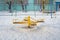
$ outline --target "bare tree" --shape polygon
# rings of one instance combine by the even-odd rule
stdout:
[[[7,3],[9,7],[8,7],[10,12],[12,12],[11,7],[13,3],[13,0],[7,1],[9,0],[6,0],[6,5]]]
[[[17,0],[17,3],[21,5],[23,11],[26,11],[28,2],[28,0]]]

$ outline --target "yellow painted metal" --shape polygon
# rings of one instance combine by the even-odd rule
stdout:
[[[30,17],[31,16],[28,16],[28,27],[29,29],[31,24]]]
[[[44,19],[41,19],[36,21],[39,23],[40,22],[44,22]]]
[[[26,17],[22,22],[18,22],[15,20],[17,20],[16,18],[13,22],[13,24],[27,24],[28,26],[29,29],[31,26],[36,26],[38,24],[36,23],[43,22],[44,22],[44,19],[37,20],[35,21],[31,20],[30,16]]]
[[[25,16],[24,21],[28,21],[28,17],[26,17]]]
[[[13,24],[26,24],[28,22],[13,22]]]

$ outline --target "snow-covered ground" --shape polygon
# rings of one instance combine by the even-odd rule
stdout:
[[[17,15],[15,13],[13,13],[13,16],[0,16],[0,40],[60,40],[60,12],[57,12],[56,15],[53,14],[53,18],[51,18],[51,16],[50,16],[51,14],[43,14],[39,12],[35,12],[35,13],[34,12],[27,12],[26,14],[25,12],[16,12],[17,13]],[[44,18],[45,22],[44,23],[40,23],[32,29],[26,29],[26,28],[22,28],[22,27],[26,27],[26,25],[16,25],[12,23],[13,22],[13,19],[20,19],[20,20],[23,19],[26,16],[30,15],[32,18],[34,18],[34,19],[40,19],[40,18]],[[10,14],[8,13],[8,15]],[[1,12],[0,12],[1,13]],[[36,14],[35,13],[36,13]],[[14,15],[15,15],[15,16]],[[18,15],[18,16],[17,16]]]

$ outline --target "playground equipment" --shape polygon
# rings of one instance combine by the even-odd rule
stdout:
[[[33,19],[36,21],[31,20],[31,17],[29,16],[27,17],[26,18],[25,16],[24,21],[20,22],[16,22],[15,18],[13,21],[13,24],[28,24],[28,26],[26,27],[31,28],[31,26],[36,26],[38,22],[39,23],[44,22],[44,19],[37,20]]]
[[[55,5],[55,1],[53,0],[41,0],[40,4],[41,4],[42,9],[41,9],[43,13],[48,13],[49,14],[50,12],[51,15],[51,19],[54,13],[55,16],[56,9]]]

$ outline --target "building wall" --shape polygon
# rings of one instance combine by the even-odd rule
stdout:
[[[60,2],[60,0],[55,0],[56,2]]]
[[[39,11],[41,10],[41,6],[39,5],[34,5],[34,0],[28,0],[27,10],[30,11],[36,11],[34,10]],[[6,0],[0,0],[0,11],[4,11],[5,9],[5,11],[9,10],[8,7],[7,3],[6,5]],[[12,6],[12,10],[15,11],[13,10],[19,11],[23,10],[22,9],[21,5],[19,4],[14,3]],[[54,6],[50,4],[46,4],[48,5],[45,5],[45,10],[51,10],[51,7],[50,6],[54,7]],[[14,0],[15,3],[17,0]],[[8,0],[8,1],[9,1],[10,0]],[[51,0],[51,2],[52,2],[52,1]],[[54,8],[53,9],[54,11]]]

